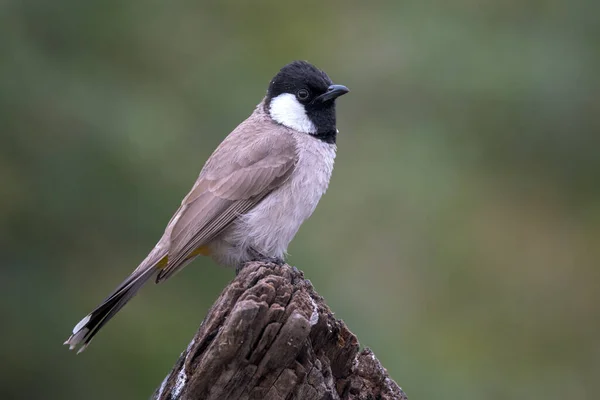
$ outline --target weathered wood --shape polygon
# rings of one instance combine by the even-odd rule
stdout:
[[[370,349],[360,351],[358,341],[342,321],[335,318],[323,299],[314,290],[310,281],[304,279],[303,273],[293,267],[254,262],[246,265],[222,293],[209,312],[189,346],[181,355],[171,372],[152,396],[155,400],[245,399],[287,400],[291,399],[318,400],[325,399],[380,400],[407,399],[402,390],[390,377]]]

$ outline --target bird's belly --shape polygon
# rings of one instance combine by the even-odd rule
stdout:
[[[243,217],[239,229],[240,236],[244,236],[248,242],[249,246],[264,256],[283,258],[289,244],[302,224],[313,212],[321,196],[314,193],[303,193],[294,189],[300,189],[300,185],[293,189],[293,182],[281,188],[265,199],[250,212]]]
[[[331,176],[335,154],[335,146],[309,138],[312,144],[316,144],[316,149],[309,148],[301,153],[296,168],[288,180],[281,186],[268,195],[255,207],[232,224],[211,246],[211,254],[217,262],[227,265],[237,265],[242,262],[249,261],[258,253],[267,257],[284,258],[289,244],[294,237],[301,225],[314,211],[320,199],[326,190]]]

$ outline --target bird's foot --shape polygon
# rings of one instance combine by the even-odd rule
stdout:
[[[261,255],[257,255],[256,257],[252,258],[252,260],[246,262],[242,262],[237,265],[236,270],[236,276],[240,273],[247,263],[253,262],[257,262],[265,264],[274,264],[278,266],[282,266],[285,264],[285,260],[281,258],[277,257],[269,257]]]
[[[252,261],[264,263],[272,263],[278,265],[276,266],[281,266],[285,264],[285,262],[282,258],[276,257],[269,257],[261,255],[252,260]]]

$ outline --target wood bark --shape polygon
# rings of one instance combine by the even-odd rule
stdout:
[[[157,400],[248,399],[284,400],[295,399],[318,400],[324,399],[373,400],[407,399],[402,390],[389,376],[371,350],[367,349],[360,350],[358,341],[341,320],[336,319],[323,299],[314,290],[311,283],[294,266],[257,262],[247,264],[224,290],[209,312],[192,341],[151,398]]]

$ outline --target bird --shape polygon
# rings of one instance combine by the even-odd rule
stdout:
[[[249,117],[236,127],[221,143],[207,160],[192,188],[168,223],[162,237],[135,270],[107,297],[75,326],[65,344],[71,350],[78,348],[78,353],[83,352],[103,326],[154,276],[156,283],[164,282],[200,255],[211,257],[217,264],[236,268],[236,274],[249,261],[267,261],[282,265],[289,245],[303,222],[310,217],[329,184],[336,154],[336,139],[339,132],[336,126],[336,99],[350,91],[346,86],[334,84],[327,74],[307,61],[294,61],[282,67],[269,83],[266,94]]]

